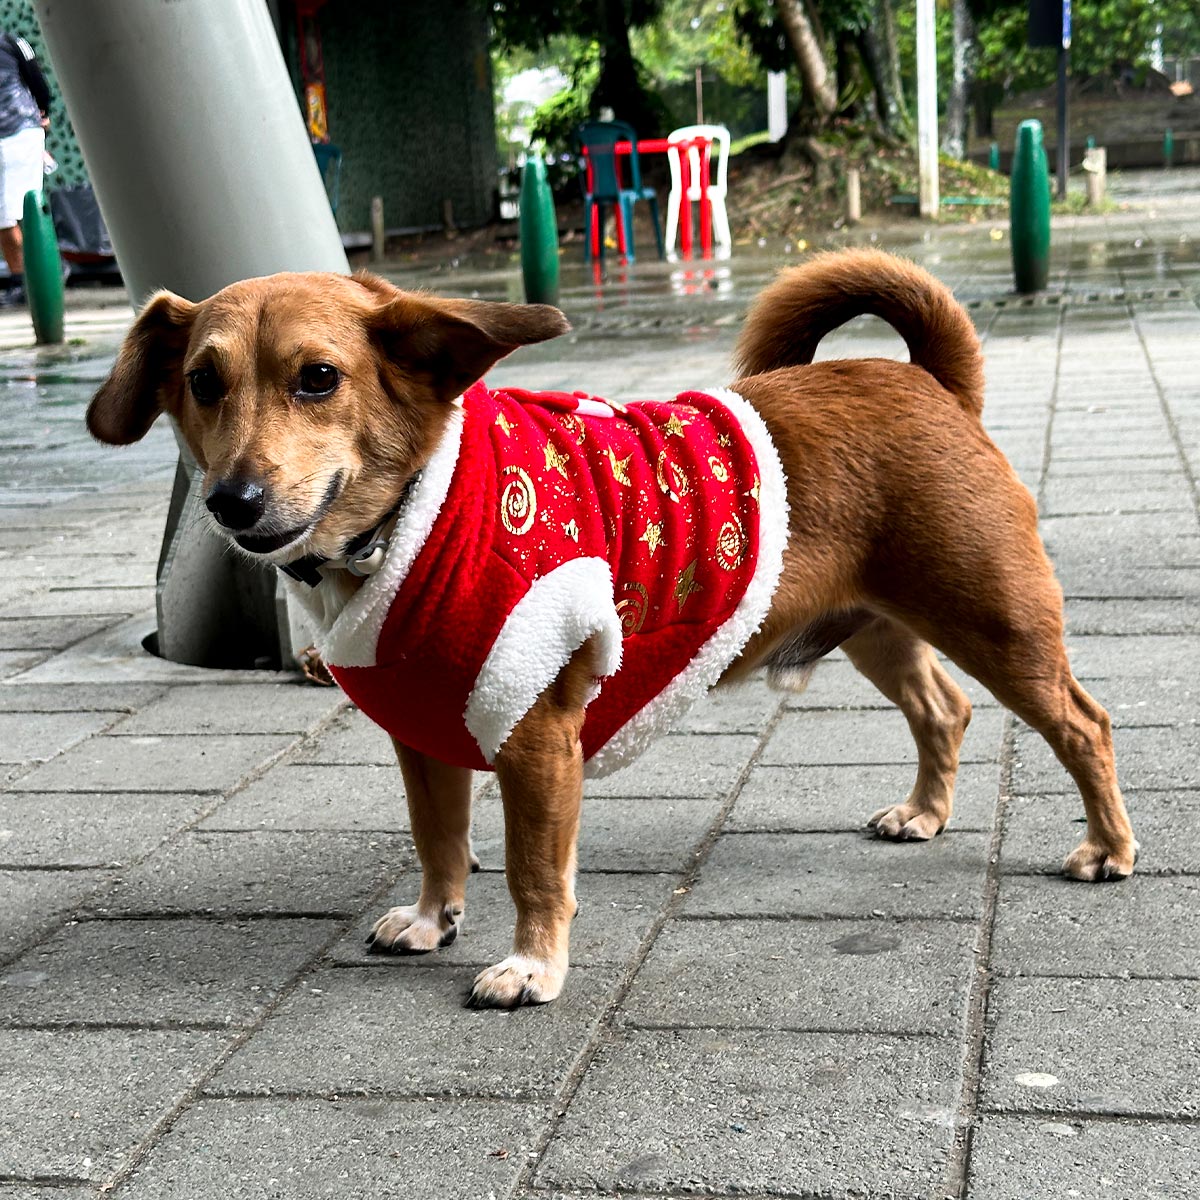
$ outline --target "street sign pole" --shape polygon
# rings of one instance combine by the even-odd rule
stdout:
[[[934,0],[917,0],[916,24],[918,102],[918,136],[919,212],[922,217],[932,218],[937,216],[940,204],[938,166],[937,97],[936,37],[935,32]]]
[[[1058,57],[1057,132],[1057,195],[1059,200],[1066,200],[1068,192],[1069,155],[1070,151],[1068,125],[1068,84],[1071,38],[1071,0],[1062,0],[1062,34]]]

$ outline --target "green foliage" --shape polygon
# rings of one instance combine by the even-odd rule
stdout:
[[[596,114],[592,111],[591,98],[599,77],[600,61],[599,47],[595,42],[575,44],[569,86],[541,104],[535,111],[530,128],[532,137],[544,141],[548,149],[555,153],[563,153],[571,150],[571,134],[576,127]]]
[[[736,86],[765,88],[765,66],[747,40],[740,36],[736,13],[738,5],[730,0],[665,0],[659,18],[654,22],[632,33],[631,40],[636,58],[657,83],[675,83],[690,79],[695,68],[701,66],[715,73],[727,83]]]

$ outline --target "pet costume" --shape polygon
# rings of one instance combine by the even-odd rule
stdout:
[[[586,395],[489,388],[478,382],[452,408],[447,430],[398,518],[382,565],[348,602],[319,644],[325,662],[348,696],[369,716],[405,745],[451,764],[488,770],[510,733],[581,645],[594,641],[597,677],[582,733],[586,772],[603,775],[628,761],[710,689],[757,629],[768,610],[780,574],[787,529],[786,485],[779,459],[760,416],[733,392],[685,393],[672,402],[609,403]]]

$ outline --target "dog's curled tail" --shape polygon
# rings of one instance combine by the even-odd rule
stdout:
[[[820,340],[831,331],[859,315],[872,314],[890,323],[908,345],[911,361],[923,368],[975,415],[982,414],[984,387],[983,363],[979,340],[971,321],[948,288],[915,264],[882,251],[866,249],[822,253],[803,265],[785,270],[760,295],[750,310],[735,352],[735,362],[741,377],[812,362]]]

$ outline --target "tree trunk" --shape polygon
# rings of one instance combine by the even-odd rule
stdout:
[[[874,7],[874,20],[864,28],[859,36],[859,44],[863,59],[875,90],[882,128],[890,135],[903,138],[911,131],[911,118],[907,108],[901,80],[894,19],[890,0],[876,0]]]
[[[966,0],[953,0],[953,60],[951,81],[948,95],[942,147],[943,152],[956,159],[962,159],[965,153],[967,137],[969,95],[975,71],[976,50],[975,41],[975,26]]]
[[[663,132],[658,129],[660,122],[659,113],[642,87],[630,45],[625,0],[599,0],[601,15],[601,51],[600,74],[591,99],[591,107],[595,114],[603,107],[611,107],[616,118],[632,124],[641,138]]]
[[[828,63],[818,30],[803,0],[775,0],[780,20],[797,63],[801,80],[806,94],[805,98],[821,123],[827,122],[836,111],[838,99],[836,81]]]

